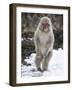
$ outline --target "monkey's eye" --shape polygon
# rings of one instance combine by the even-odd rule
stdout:
[[[42,25],[46,25],[48,23],[42,23]]]
[[[42,23],[43,26],[49,26],[49,24],[47,23]]]

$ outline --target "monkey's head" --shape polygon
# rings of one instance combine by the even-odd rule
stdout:
[[[46,32],[48,32],[49,31],[51,26],[51,22],[50,18],[46,17],[42,17],[40,20],[39,27],[40,30]]]

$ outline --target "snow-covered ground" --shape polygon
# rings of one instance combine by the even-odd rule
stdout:
[[[32,64],[28,66],[24,65],[21,65],[21,76],[24,77],[40,77],[53,76],[62,76],[64,73],[64,59],[63,50],[61,48],[57,50],[53,50],[53,55],[49,64],[48,71],[42,72],[37,71],[36,68],[35,64],[34,61],[35,63],[35,58],[36,54],[34,53],[31,54],[30,57],[26,58],[25,60],[28,64]]]

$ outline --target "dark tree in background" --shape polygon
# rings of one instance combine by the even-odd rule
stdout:
[[[57,14],[47,14],[33,13],[22,13],[21,16],[21,31],[22,29],[21,33],[22,37],[21,35],[22,39],[21,43],[22,47],[22,64],[26,64],[26,62],[24,62],[24,59],[30,55],[30,54],[35,52],[35,48],[33,40],[33,36],[39,22],[41,17],[46,16],[48,16],[51,20],[54,34],[55,40],[54,45],[54,49],[62,48],[63,50],[63,15]]]

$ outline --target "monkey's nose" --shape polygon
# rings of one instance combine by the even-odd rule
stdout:
[[[45,28],[48,28],[48,23],[46,23],[42,26]]]

